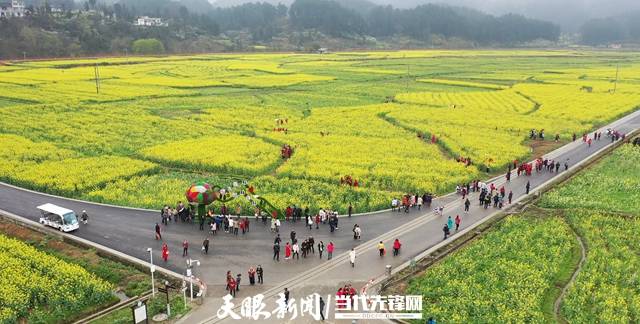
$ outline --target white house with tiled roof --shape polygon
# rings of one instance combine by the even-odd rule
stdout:
[[[14,0],[8,1],[0,0],[0,18],[23,17],[24,17],[26,12],[24,2],[23,0]]]

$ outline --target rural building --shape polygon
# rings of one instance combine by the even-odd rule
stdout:
[[[137,26],[154,27],[164,27],[168,26],[168,23],[162,21],[162,18],[157,18],[145,16],[142,16],[137,18],[136,22],[133,23]]]
[[[0,18],[20,17],[24,17],[26,12],[24,2],[23,0],[14,0],[8,1],[0,0]]]

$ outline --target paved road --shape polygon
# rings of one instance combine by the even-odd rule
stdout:
[[[472,211],[466,216],[461,209],[461,200],[453,194],[435,201],[434,206],[447,205],[444,217],[437,217],[428,211],[413,211],[409,214],[390,212],[340,219],[340,229],[331,234],[327,226],[317,229],[308,230],[300,223],[284,223],[281,229],[283,240],[287,239],[290,230],[295,229],[300,239],[312,235],[316,241],[334,242],[336,248],[333,261],[321,260],[315,255],[301,261],[273,262],[271,249],[273,237],[267,226],[252,221],[250,233],[238,236],[222,233],[212,237],[209,255],[202,255],[199,248],[202,241],[208,234],[198,230],[198,225],[178,223],[163,227],[163,239],[170,247],[170,261],[162,266],[179,273],[184,273],[185,259],[181,257],[181,242],[186,238],[191,244],[190,255],[203,263],[194,273],[210,287],[205,305],[184,320],[189,323],[201,322],[214,315],[224,293],[225,274],[227,270],[244,275],[243,286],[247,284],[246,271],[252,265],[261,264],[265,271],[265,285],[242,290],[238,297],[246,296],[260,291],[271,297],[286,285],[298,296],[312,292],[333,294],[338,285],[348,281],[359,288],[371,278],[381,275],[386,264],[396,266],[442,241],[442,229],[448,215],[460,214],[463,218],[462,227],[469,226],[494,213],[493,209],[484,210],[477,207],[477,197],[472,195]],[[160,253],[161,242],[154,240],[154,224],[159,221],[159,212],[107,206],[55,197],[21,189],[0,182],[0,209],[37,221],[39,213],[35,206],[48,202],[60,205],[79,212],[85,208],[90,216],[89,225],[83,226],[73,234],[143,260],[149,260],[146,250],[149,246],[154,249],[154,261],[162,263]],[[563,161],[567,159],[573,164],[588,157],[601,148],[609,144],[608,139],[604,138],[588,148],[580,141],[568,144],[546,156]],[[530,180],[532,189],[556,175],[545,172],[531,177],[516,177],[505,187],[514,191],[514,199],[524,194],[524,184]],[[389,250],[395,237],[404,242],[401,255],[395,258],[388,255],[383,258],[378,257],[374,244],[382,239]],[[640,111],[615,123],[615,128],[625,133],[640,128]],[[357,248],[358,255],[356,268],[351,268],[346,260],[346,253],[352,248]],[[350,230],[355,222],[363,228],[363,240],[354,241]],[[505,180],[501,178],[495,181],[500,185]]]

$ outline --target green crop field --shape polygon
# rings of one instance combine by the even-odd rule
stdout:
[[[0,71],[0,179],[20,186],[82,199],[140,207],[156,208],[180,200],[191,181],[204,180],[223,186],[245,179],[279,208],[294,203],[312,208],[330,208],[342,211],[352,202],[357,212],[387,208],[391,197],[408,192],[448,192],[457,184],[486,176],[515,158],[522,159],[530,156],[532,142],[526,138],[530,129],[544,129],[549,140],[558,133],[563,141],[634,110],[640,105],[640,56],[633,53],[553,51],[409,51],[401,52],[366,52],[323,54],[260,54],[114,58],[4,63]],[[281,146],[289,144],[295,151],[289,160],[280,157]],[[346,175],[358,180],[358,188],[339,184]],[[458,157],[471,158],[471,167],[457,162]],[[100,77],[97,94],[95,74],[97,64]],[[615,82],[617,65],[619,81]]]

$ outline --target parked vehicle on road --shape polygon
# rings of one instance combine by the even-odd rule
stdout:
[[[79,225],[77,217],[74,211],[69,209],[64,208],[53,204],[47,203],[37,207],[41,212],[40,223],[46,226],[52,227],[64,232],[70,232],[75,230],[79,228]]]

